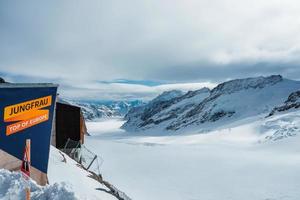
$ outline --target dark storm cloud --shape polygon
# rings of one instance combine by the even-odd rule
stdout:
[[[279,63],[281,62],[273,63],[266,63],[263,62],[259,63],[238,63],[230,64],[230,66],[225,65],[201,64],[202,63],[197,64],[181,66],[172,66],[173,71],[168,69],[166,72],[163,68],[161,71],[155,72],[155,76],[159,79],[162,78],[175,81],[174,77],[176,77],[176,80],[180,82],[185,82],[190,80],[199,81],[203,81],[220,82],[225,81],[228,79],[242,78],[260,76],[264,75],[265,76],[276,74],[279,74],[285,77],[292,79],[300,80],[300,65],[297,63]]]

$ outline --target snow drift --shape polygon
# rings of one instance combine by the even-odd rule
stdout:
[[[0,200],[18,200],[25,199],[25,189],[27,186],[27,184],[22,177],[22,174],[18,172],[10,172],[4,169],[0,169]],[[63,183],[57,183],[43,187],[39,186],[34,182],[30,180],[31,196],[31,200],[62,200],[60,199],[69,200],[78,200],[74,193],[68,185]]]

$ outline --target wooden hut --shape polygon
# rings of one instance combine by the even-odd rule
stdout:
[[[68,103],[61,102],[57,102],[56,105],[54,132],[52,138],[52,145],[56,146],[56,148],[60,149],[64,148],[69,138],[73,141],[80,142],[80,144],[84,144],[84,135],[87,134],[87,129],[86,127],[84,118],[80,107],[68,104]],[[76,146],[72,147],[75,148]]]

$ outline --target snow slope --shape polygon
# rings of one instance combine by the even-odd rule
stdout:
[[[116,198],[110,194],[107,193],[108,189],[106,187],[95,180],[89,177],[90,175],[88,172],[79,167],[78,167],[77,163],[66,155],[55,148],[51,146],[48,171],[48,177],[50,184],[55,183],[66,183],[76,194],[80,200],[116,200]],[[64,163],[64,158],[67,160]]]
[[[107,122],[113,131],[106,133],[97,129],[95,124],[92,124],[93,130],[86,141],[89,148],[96,152],[104,158],[104,163],[102,169],[104,176],[110,180],[134,200],[198,200],[202,199],[207,200],[299,200],[300,194],[300,132],[300,110],[265,118],[265,115],[245,118],[216,129],[208,134],[187,134],[167,136],[164,132],[156,134],[161,136],[151,136],[128,133],[120,129],[120,121],[111,121]],[[286,137],[277,137],[278,132],[282,133]],[[105,121],[102,121],[100,127],[105,125]],[[270,139],[271,135],[278,139]]]

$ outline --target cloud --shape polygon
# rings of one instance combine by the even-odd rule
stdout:
[[[281,74],[287,78],[299,79],[300,75],[300,23],[300,2],[296,0],[262,0],[258,2],[251,0],[191,0],[187,1],[177,0],[130,0],[126,1],[116,0],[63,1],[55,0],[44,2],[36,0],[26,1],[0,1],[0,71],[11,76],[24,77],[36,77],[40,80],[50,80],[68,85],[77,84],[93,84],[100,81],[109,83],[115,80],[150,80],[155,83],[220,82],[231,78],[273,74]],[[105,93],[107,84],[98,85]],[[138,82],[134,85],[144,84]]]
[[[113,83],[120,83],[127,84],[140,85],[153,86],[157,86],[163,84],[163,82],[160,82],[148,80],[136,80],[120,79],[116,79],[118,80],[106,81],[97,81],[100,83],[104,83],[108,84]]]
[[[206,82],[201,83],[196,83],[164,84],[155,86],[141,85],[137,84],[117,83],[95,83],[75,85],[62,85],[59,90],[60,96],[67,99],[88,100],[133,100],[138,99],[147,101],[152,99],[156,96],[160,94],[165,91],[174,90],[180,90],[185,92],[191,90],[196,90],[205,87],[213,88],[217,84]]]
[[[123,79],[110,81],[89,81],[87,82],[82,80],[72,81],[61,79],[57,79],[55,80],[42,78],[38,76],[18,76],[11,74],[0,73],[0,77],[2,77],[8,82],[18,83],[29,82],[34,83],[47,82],[60,83],[58,90],[59,96],[66,99],[87,100],[101,101],[102,100],[134,100],[138,99],[147,101],[151,99],[165,91],[174,90],[180,90],[184,92],[191,90],[195,90],[200,89],[204,87],[212,88],[216,86],[216,83],[208,82],[180,83],[161,83],[153,81],[147,80],[127,80]]]

